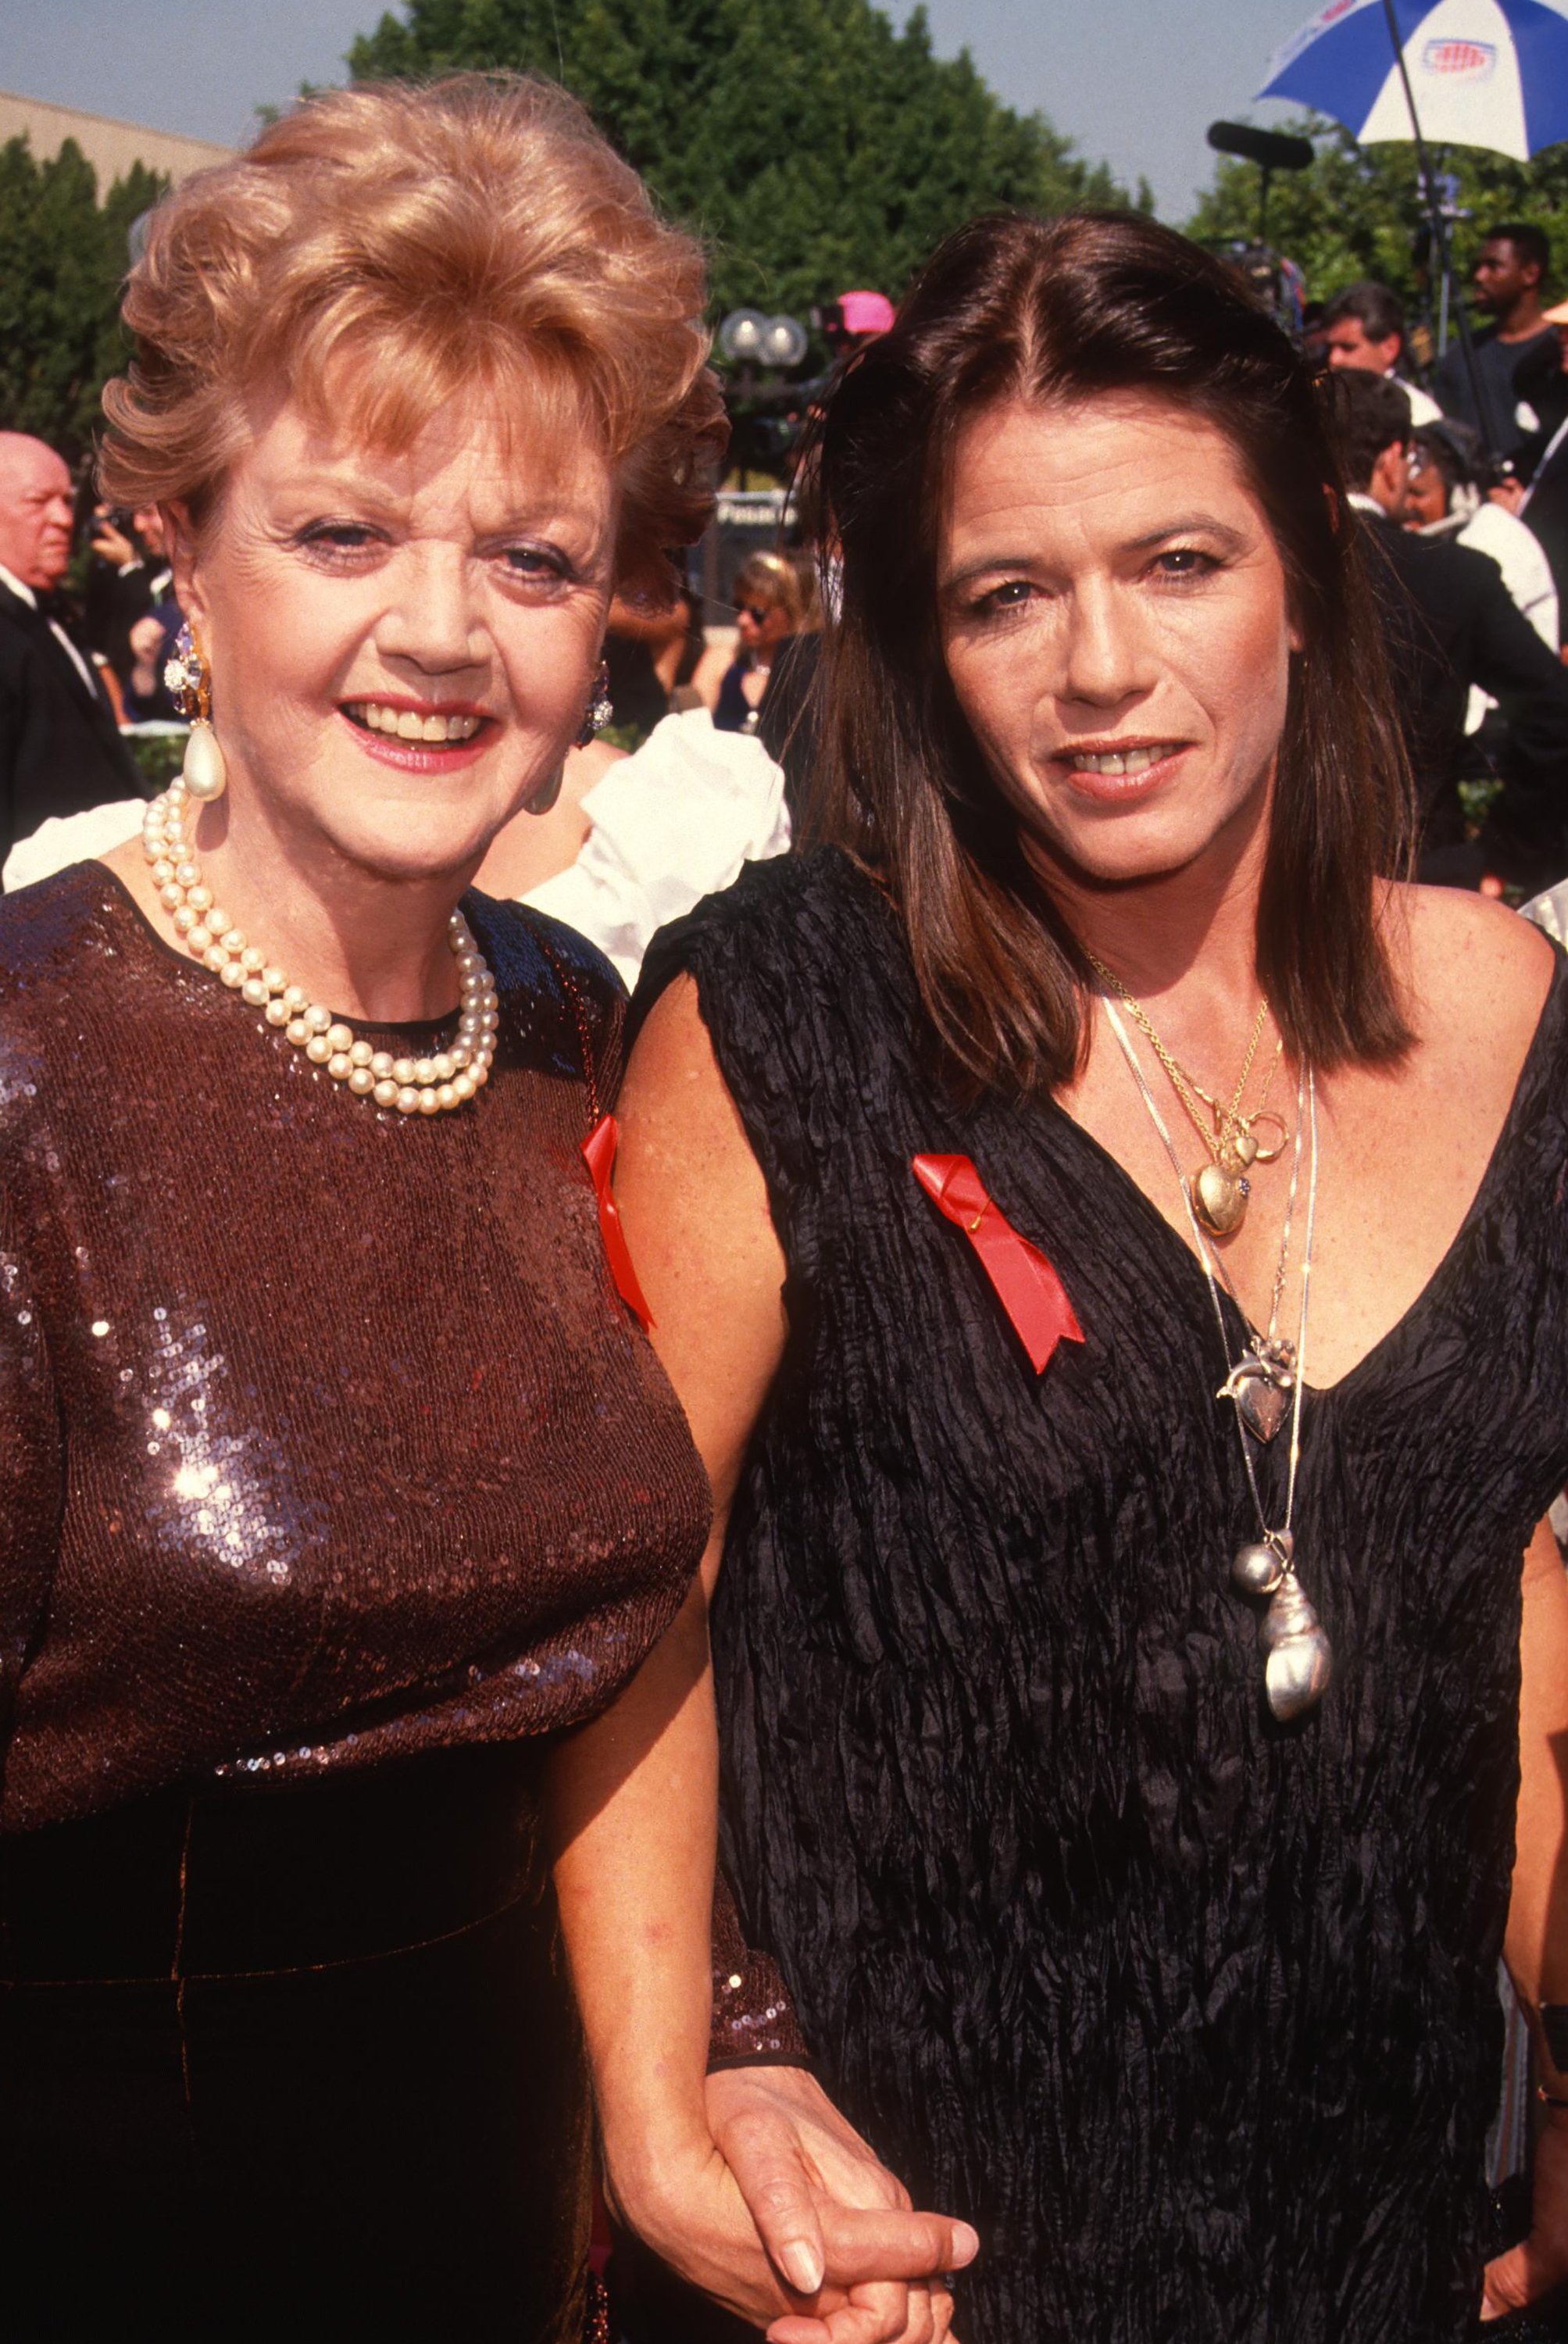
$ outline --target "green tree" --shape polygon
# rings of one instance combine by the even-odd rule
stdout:
[[[896,297],[942,234],[981,209],[1015,206],[1039,211],[1128,199],[1104,166],[1088,166],[1040,115],[1021,116],[996,98],[965,52],[951,61],[936,56],[924,9],[916,8],[901,31],[866,0],[413,0],[353,45],[348,62],[356,78],[416,76],[457,67],[515,67],[547,73],[572,89],[672,213],[702,233],[713,256],[715,309],[743,305],[797,311],[851,285],[871,285]]]
[[[1303,268],[1310,295],[1322,298],[1357,278],[1373,277],[1391,286],[1417,310],[1426,290],[1415,261],[1422,217],[1414,144],[1386,142],[1362,148],[1342,128],[1310,114],[1280,126],[1313,139],[1317,157],[1309,169],[1275,177],[1270,198],[1269,241]],[[1476,147],[1439,149],[1433,166],[1459,178],[1461,208],[1470,214],[1451,229],[1456,266],[1467,282],[1470,263],[1488,226],[1509,217],[1533,220],[1550,236],[1560,273],[1568,264],[1568,235],[1563,224],[1568,195],[1568,146],[1558,145],[1524,165]],[[1254,233],[1258,214],[1258,172],[1252,165],[1223,157],[1188,224],[1188,233],[1201,240],[1224,240]]]
[[[102,384],[125,363],[127,346],[118,321],[118,298],[128,263],[127,236],[132,221],[157,200],[166,183],[138,164],[99,201],[95,171],[72,140],[53,158],[36,162],[24,138],[0,146],[0,427],[32,431],[74,462],[87,450],[98,423]]]

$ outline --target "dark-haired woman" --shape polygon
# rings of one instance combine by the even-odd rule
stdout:
[[[980,222],[951,241],[830,403],[818,478],[843,553],[843,624],[828,652],[829,846],[751,873],[654,945],[624,1106],[622,1205],[663,1347],[728,1522],[713,1624],[731,1854],[748,1924],[780,1958],[828,2089],[920,2195],[966,2215],[984,2239],[954,2314],[966,2339],[1459,2344],[1482,2309],[1500,1949],[1533,2011],[1568,2000],[1556,1736],[1568,1730],[1568,1588],[1542,1516],[1568,1469],[1568,986],[1555,949],[1500,909],[1403,885],[1407,801],[1348,503],[1300,362],[1215,262],[1146,221]],[[1492,2309],[1562,2275],[1568,2079],[1549,2064],[1533,2243],[1486,2281]],[[705,1763],[697,1703],[656,1755],[674,1773]]]

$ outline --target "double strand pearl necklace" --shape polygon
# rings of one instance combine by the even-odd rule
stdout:
[[[376,1050],[296,985],[228,918],[205,884],[187,830],[187,792],[178,778],[147,807],[142,842],[159,899],[186,949],[316,1065],[352,1094],[404,1115],[434,1115],[459,1107],[474,1096],[490,1077],[498,1024],[498,999],[491,972],[460,911],[450,914],[447,939],[458,964],[460,1000],[457,1034],[449,1048],[417,1061]]]

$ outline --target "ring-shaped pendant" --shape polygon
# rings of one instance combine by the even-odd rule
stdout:
[[[1261,1110],[1250,1118],[1249,1128],[1257,1145],[1257,1160],[1265,1165],[1270,1164],[1283,1154],[1290,1139],[1289,1127],[1284,1118],[1274,1110]],[[1273,1126],[1279,1133],[1278,1142],[1267,1147],[1257,1137],[1259,1126]]]

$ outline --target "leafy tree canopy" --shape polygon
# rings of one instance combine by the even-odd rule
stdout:
[[[1308,169],[1274,177],[1270,198],[1268,240],[1303,268],[1310,297],[1325,298],[1356,278],[1376,278],[1399,292],[1415,316],[1425,292],[1416,264],[1418,235],[1423,217],[1413,144],[1388,142],[1361,148],[1341,127],[1308,114],[1280,126],[1314,140],[1317,158]],[[1560,284],[1568,258],[1568,240],[1561,225],[1568,197],[1568,146],[1558,145],[1524,165],[1480,148],[1445,148],[1433,155],[1434,167],[1459,178],[1461,209],[1471,214],[1450,227],[1454,260],[1464,283],[1482,237],[1492,224],[1509,219],[1533,220],[1552,237]],[[1254,165],[1222,157],[1188,226],[1188,233],[1203,241],[1251,236],[1258,221],[1259,175]]]
[[[558,78],[582,98],[609,137],[647,179],[664,207],[702,234],[713,257],[715,309],[748,306],[802,314],[813,301],[863,285],[897,296],[943,234],[980,210],[1012,206],[1040,211],[1128,199],[1105,167],[1086,164],[1040,115],[1020,115],[996,98],[965,52],[952,61],[936,56],[924,8],[916,8],[901,32],[867,0],[412,0],[354,44],[347,62],[356,78],[420,76],[452,68],[523,67]]]
[[[125,361],[127,349],[117,317],[120,288],[128,264],[127,236],[131,223],[157,199],[166,183],[138,163],[99,200],[96,174],[73,140],[50,159],[35,161],[24,137],[0,146],[0,427],[35,433],[75,463],[88,447],[98,423],[101,386]]]

